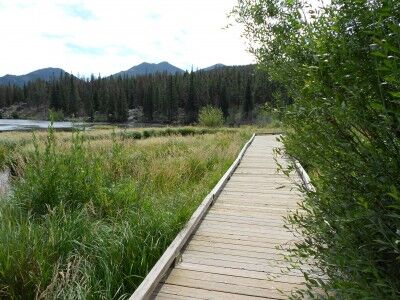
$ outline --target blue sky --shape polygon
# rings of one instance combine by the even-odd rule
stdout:
[[[226,15],[235,4],[237,0],[115,0],[111,1],[101,0],[27,0],[23,1],[7,0],[0,0],[0,33],[2,37],[0,75],[11,74],[24,74],[33,70],[46,67],[59,67],[78,75],[88,76],[94,74],[108,75],[127,69],[144,61],[153,62],[167,61],[183,69],[200,68],[217,63],[232,65],[254,63],[253,57],[246,51],[246,42],[240,35],[241,29],[238,25],[227,29],[223,29],[229,22]]]

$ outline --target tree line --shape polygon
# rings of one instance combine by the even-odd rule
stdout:
[[[13,85],[0,86],[0,108],[23,102],[30,107],[36,107],[42,105],[46,108],[59,112],[68,117],[87,117],[89,121],[104,120],[111,122],[124,122],[128,120],[130,109],[141,108],[143,122],[178,124],[188,124],[196,122],[199,109],[210,104],[221,109],[225,118],[231,122],[251,122],[260,107],[279,107],[287,105],[290,100],[282,86],[270,80],[268,74],[252,65],[244,66],[224,67],[209,71],[194,71],[177,74],[158,73],[134,77],[98,77],[92,76],[86,79],[80,79],[68,73],[62,74],[50,81],[37,80],[30,82],[22,87]]]

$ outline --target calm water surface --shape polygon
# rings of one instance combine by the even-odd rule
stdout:
[[[0,119],[0,131],[17,131],[22,130],[43,129],[47,129],[50,125],[50,121],[34,120],[7,119]],[[86,125],[83,123],[61,122],[54,122],[52,126],[56,129],[67,129],[78,128]]]

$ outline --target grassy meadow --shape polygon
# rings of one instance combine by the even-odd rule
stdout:
[[[1,133],[0,146],[0,168],[10,168],[13,176],[11,193],[0,200],[0,298],[31,299],[121,299],[129,296],[186,222],[202,200],[234,160],[245,142],[250,138],[252,129],[205,129],[193,127],[137,130],[100,129],[79,133],[47,131],[34,133],[20,132]]]

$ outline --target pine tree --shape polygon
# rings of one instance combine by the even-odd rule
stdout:
[[[219,106],[223,112],[224,118],[228,118],[229,104],[227,100],[227,95],[226,86],[223,82],[221,85],[221,87],[219,101]]]
[[[145,92],[144,97],[143,110],[144,118],[147,120],[145,121],[152,122],[153,120],[153,88],[151,84],[150,84]]]
[[[195,122],[197,117],[197,112],[195,102],[196,95],[195,94],[194,78],[194,74],[193,70],[192,70],[189,77],[189,89],[188,96],[185,108],[186,117],[186,121],[189,125],[190,124]]]
[[[55,110],[59,110],[62,109],[61,104],[61,98],[60,87],[60,83],[58,82],[54,82],[52,86],[50,101],[50,107]]]
[[[175,92],[175,88],[174,84],[175,82],[172,75],[171,75],[169,76],[168,77],[167,90],[166,94],[167,98],[168,110],[168,119],[169,123],[172,123],[175,119],[176,121],[177,111],[178,109],[177,96]]]
[[[246,85],[244,101],[243,108],[243,119],[247,121],[251,121],[252,120],[254,104],[253,101],[251,86],[251,81],[250,77],[248,77]]]
[[[119,122],[126,122],[128,119],[129,114],[128,111],[127,98],[125,92],[122,88],[120,88],[118,102],[117,100],[116,115],[116,120]]]
[[[78,90],[75,80],[75,79],[73,75],[70,75],[70,85],[69,104],[69,113],[73,115],[74,115],[78,112],[80,100],[80,96]]]

